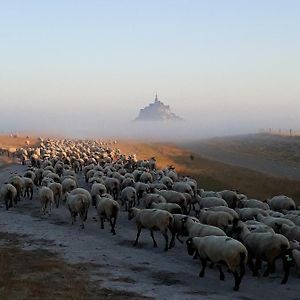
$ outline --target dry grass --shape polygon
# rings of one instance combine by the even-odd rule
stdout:
[[[7,135],[0,135],[0,148],[6,149],[11,148],[16,148],[23,147],[25,144],[27,140],[30,141],[31,146],[32,145],[36,144],[37,140],[37,138],[35,137],[31,137],[28,139],[25,136],[12,137]]]
[[[136,153],[139,159],[146,159],[155,156],[157,159],[159,169],[169,164],[174,165],[181,175],[190,175],[197,179],[200,187],[208,190],[237,189],[251,197],[259,199],[266,199],[275,195],[284,194],[293,197],[300,206],[300,182],[283,178],[276,177],[244,168],[230,165],[204,158],[196,154],[177,147],[171,144],[149,143],[145,142],[143,143],[135,141],[121,141],[118,145],[123,153]],[[194,157],[193,161],[190,157],[191,153]]]
[[[0,233],[0,241],[6,245],[0,248],[0,299],[110,299],[114,300],[125,299],[148,299],[137,294],[124,291],[116,291],[104,288],[90,281],[86,271],[90,268],[97,267],[101,273],[101,267],[97,265],[96,266],[83,264],[75,264],[77,265],[68,264],[60,259],[57,255],[46,250],[37,250],[25,251],[20,248],[19,241],[21,237],[16,235],[4,233]]]

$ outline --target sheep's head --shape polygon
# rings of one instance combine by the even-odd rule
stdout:
[[[188,254],[191,255],[193,255],[195,251],[193,243],[193,238],[189,238],[186,242]]]

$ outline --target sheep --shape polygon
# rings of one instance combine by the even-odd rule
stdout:
[[[245,207],[247,208],[237,208],[235,209],[237,213],[238,213],[241,220],[244,221],[254,219],[260,214],[266,217],[268,216],[268,214],[265,210],[258,208],[251,208]]]
[[[288,281],[289,271],[290,265],[289,260],[286,256],[286,251],[290,248],[289,242],[286,237],[280,234],[264,233],[252,233],[243,222],[239,221],[237,225],[233,227],[233,238],[237,237],[246,247],[248,251],[249,256],[248,263],[250,268],[253,273],[253,277],[258,275],[258,268],[262,260],[266,261],[268,264],[267,268],[263,275],[265,277],[269,275],[269,273],[273,271],[275,267],[275,260],[280,257],[282,259],[284,267],[284,276],[281,283],[284,284]],[[257,260],[256,261],[255,266],[253,263],[253,259]]]
[[[208,236],[204,237],[196,237],[188,239],[186,243],[189,256],[190,255],[194,255],[195,250],[197,252],[200,258],[202,265],[202,269],[199,275],[200,277],[204,277],[207,261],[209,261],[217,264],[220,274],[220,280],[224,280],[225,276],[222,270],[221,263],[225,263],[228,268],[233,274],[235,282],[234,289],[236,291],[238,291],[242,279],[245,273],[245,266],[248,256],[248,252],[245,246],[240,242],[229,237],[223,236]]]
[[[63,199],[65,200],[66,197],[65,196],[67,192],[71,192],[73,189],[77,188],[77,184],[75,180],[70,178],[65,178],[62,182],[62,187]]]
[[[239,217],[238,213],[234,210],[226,206],[213,206],[215,207],[206,208],[206,210],[211,211],[223,211],[228,213],[231,214],[234,219],[238,220],[239,218]]]
[[[287,219],[293,222],[295,225],[300,226],[300,217],[299,215],[291,214],[286,214],[283,218]]]
[[[153,191],[154,189],[161,190],[166,190],[168,189],[167,186],[162,183],[158,182],[153,182],[155,183],[151,183],[150,186],[150,190]]]
[[[16,205],[17,203],[17,191],[15,187],[11,184],[9,183],[5,183],[7,184],[2,185],[0,192],[0,199],[4,201],[5,202],[6,210],[7,210],[11,207]]]
[[[147,194],[144,194],[144,195],[141,200],[142,200],[145,208],[150,208],[153,202],[154,203],[166,203],[166,201],[164,197],[160,195],[151,193]]]
[[[224,191],[220,191],[219,193],[223,199],[227,202],[229,208],[235,208],[237,205],[238,201],[238,197],[236,192],[235,191],[227,190],[222,190]]]
[[[96,196],[99,195],[101,196],[102,195],[107,193],[107,190],[104,184],[95,182],[95,184],[94,182],[91,188],[92,204],[94,206],[96,206]]]
[[[76,222],[76,216],[79,214],[81,221],[81,228],[84,229],[84,224],[86,213],[85,196],[86,195],[78,193],[80,194],[71,195],[70,193],[67,193],[66,196],[66,206],[69,211],[71,215],[72,225]]]
[[[276,229],[277,232],[283,235],[290,241],[296,240],[296,241],[300,242],[300,227],[298,226],[290,226],[286,224],[283,224],[275,223]]]
[[[284,214],[280,212],[271,210],[267,210],[266,212],[267,212],[269,216],[277,218],[283,218],[284,216]]]
[[[137,197],[138,205],[140,200],[144,195],[145,194],[150,192],[150,188],[149,184],[148,184],[141,182],[136,182],[135,184],[135,188],[137,193]]]
[[[102,197],[98,194],[96,197],[97,208],[96,206],[97,211],[101,224],[101,229],[104,229],[104,221],[105,219],[109,220],[111,227],[111,231],[114,236],[116,234],[115,229],[116,222],[120,208],[120,206],[118,202],[108,197]]]
[[[149,183],[153,182],[153,178],[151,174],[152,173],[147,172],[143,172],[140,176],[139,181],[145,183]]]
[[[181,206],[182,209],[184,213],[187,213],[187,210],[186,199],[182,193],[171,190],[166,190],[168,191],[163,190],[159,191],[156,193],[164,197],[168,203],[175,203]]]
[[[120,183],[118,179],[114,178],[105,177],[104,183],[106,187],[108,193],[112,195],[115,200],[118,199],[120,191]]]
[[[253,220],[246,220],[245,223],[248,229],[252,232],[268,232],[274,234],[275,234],[275,232],[272,227],[269,226],[263,223]]]
[[[265,202],[259,201],[261,200],[251,199],[240,199],[239,202],[238,207],[241,208],[247,208],[245,207],[252,208],[259,208],[264,210],[268,210],[270,209],[269,205]]]
[[[125,211],[128,211],[128,208],[135,206],[137,197],[137,194],[135,188],[131,186],[126,186],[121,192],[121,198],[122,206],[125,205]]]
[[[71,195],[82,194],[84,195],[85,213],[84,220],[85,222],[87,219],[88,211],[91,204],[92,200],[91,194],[86,190],[82,188],[76,188],[70,192]]]
[[[280,196],[275,196],[272,198],[267,200],[267,202],[272,210],[278,211],[287,210],[294,210],[296,209],[296,205],[293,199],[284,195],[278,195]]]
[[[200,222],[195,222],[195,219],[187,216],[181,219],[182,225],[182,231],[186,230],[188,234],[189,237],[201,237],[210,235],[221,236],[226,236],[225,232],[221,229],[215,226],[208,225],[199,223]]]
[[[22,180],[23,178],[23,183],[24,183],[23,187],[24,191],[24,197],[26,197],[26,196],[31,199],[33,198],[33,188],[34,184],[32,179],[28,177],[23,177]]]
[[[201,210],[199,216],[199,220],[204,224],[215,226],[223,230],[226,230],[229,225],[232,225],[233,219],[234,219],[231,214],[228,213],[223,211],[211,211]]]
[[[164,250],[167,251],[171,248],[174,242],[173,241],[175,237],[173,229],[174,218],[173,215],[166,211],[158,209],[139,209],[134,207],[129,209],[128,215],[128,219],[131,220],[134,218],[138,230],[135,242],[134,241],[134,246],[138,245],[138,241],[142,228],[149,228],[150,232],[153,242],[155,248],[158,247],[154,237],[153,230],[160,230],[165,239],[165,246]],[[168,230],[171,232],[172,236],[170,244],[169,248],[168,241],[169,237],[168,236]]]
[[[160,183],[161,183],[167,187],[168,190],[169,188],[169,191],[172,187],[174,182],[173,181],[170,177],[166,176],[164,176],[160,179]]]
[[[194,193],[192,187],[186,182],[175,182],[172,188],[173,190],[178,192],[190,194],[192,196],[194,196]]]
[[[17,175],[12,176],[9,180],[9,183],[13,185],[16,188],[17,192],[17,201],[20,201],[20,198],[24,187],[24,183],[23,179],[19,176]]]
[[[48,186],[53,192],[54,197],[54,201],[56,205],[56,209],[57,208],[59,207],[59,203],[62,195],[62,186],[61,184],[56,182],[53,182],[48,185]]]
[[[209,197],[215,197],[222,198],[222,197],[219,192],[211,191],[205,191],[204,189],[201,189],[197,190],[198,195],[202,198]]]
[[[130,178],[126,178],[122,181],[120,189],[123,190],[125,187],[130,186],[134,187],[135,184],[134,179]]]
[[[54,204],[54,198],[53,191],[48,187],[41,187],[39,191],[39,197],[41,204],[41,212],[45,215],[47,211],[48,213],[49,217],[51,214],[52,205]],[[48,210],[49,207],[49,212]]]
[[[277,224],[286,224],[290,226],[295,226],[295,224],[291,221],[287,219],[281,218],[276,218],[269,216],[265,217],[260,214],[257,215],[257,220],[266,224],[271,227],[276,231],[277,229]]]
[[[218,206],[223,206],[228,207],[228,206],[227,202],[223,199],[218,197],[204,197],[202,198],[198,196],[199,197],[197,197],[200,208],[208,208]]]
[[[165,210],[171,213],[172,214],[182,214],[182,210],[180,206],[178,204],[172,203],[157,203],[153,202],[151,205],[151,208]]]

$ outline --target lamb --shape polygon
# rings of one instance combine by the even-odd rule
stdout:
[[[121,198],[122,206],[125,205],[125,211],[128,211],[128,208],[135,206],[137,197],[137,194],[135,188],[131,186],[128,186],[124,188],[121,193]]]
[[[0,192],[0,199],[5,201],[6,209],[7,210],[11,207],[16,205],[17,203],[17,191],[15,187],[11,184],[9,183],[5,183],[7,184],[2,185]]]
[[[220,280],[224,280],[225,276],[222,270],[220,262],[226,263],[225,264],[233,274],[235,282],[234,289],[236,291],[238,291],[242,279],[245,273],[245,265],[247,260],[248,252],[244,245],[238,241],[226,236],[208,236],[204,237],[196,237],[188,239],[186,243],[187,243],[188,254],[193,256],[195,251],[197,252],[200,258],[202,265],[202,269],[199,275],[200,277],[204,277],[207,260],[217,264],[220,274]]]
[[[296,205],[293,199],[284,195],[279,195],[267,200],[267,202],[272,210],[278,211],[287,210],[294,210],[296,209]]]
[[[182,230],[186,230],[187,232],[189,237],[201,237],[210,235],[221,236],[226,236],[225,232],[221,229],[215,226],[208,225],[199,223],[199,221],[195,222],[194,218],[191,218],[187,216],[181,219],[182,225]]]
[[[96,183],[93,183],[91,190],[92,201],[92,205],[95,206],[96,206],[96,196],[99,195],[101,196],[102,195],[107,193],[107,190],[104,184],[99,183],[95,182]]]
[[[81,227],[83,230],[84,226],[84,224],[86,213],[85,196],[86,195],[78,193],[80,194],[71,195],[70,193],[67,193],[66,198],[66,207],[68,208],[71,215],[72,222],[72,226],[76,220],[76,216],[79,214],[81,221]]]
[[[138,245],[138,241],[142,228],[146,228],[150,230],[151,235],[155,249],[157,246],[157,244],[154,237],[153,230],[160,230],[165,239],[165,246],[164,251],[168,251],[169,247],[168,242],[169,237],[168,236],[168,230],[172,233],[172,238],[170,244],[170,249],[174,243],[173,241],[175,237],[173,230],[174,218],[169,212],[163,210],[157,209],[139,209],[135,207],[129,209],[128,215],[128,219],[131,220],[134,218],[138,230],[135,242],[134,241],[134,246]]]
[[[111,227],[111,231],[114,235],[116,234],[115,229],[116,222],[120,208],[120,206],[118,202],[108,197],[102,197],[99,195],[97,195],[96,198],[97,207],[96,207],[98,215],[100,219],[101,225],[101,229],[104,229],[104,221],[105,219],[109,220]]]
[[[253,277],[258,275],[258,267],[262,260],[266,261],[268,264],[266,271],[264,273],[265,278],[269,273],[273,271],[275,267],[275,260],[280,257],[282,259],[284,267],[284,276],[281,283],[284,284],[288,281],[289,271],[290,265],[289,260],[286,256],[286,251],[290,248],[289,242],[286,237],[280,234],[264,233],[252,233],[243,222],[239,221],[237,225],[233,227],[233,237],[237,237],[246,247],[248,251],[249,256],[248,263],[250,268],[253,273]],[[253,259],[257,260],[256,261],[255,266],[253,263]]]
[[[300,242],[300,227],[298,226],[290,226],[286,224],[283,224],[275,223],[276,229],[277,232],[283,235],[290,241],[296,240],[296,241]]]
[[[229,225],[232,225],[233,219],[232,215],[226,212],[220,211],[211,211],[201,210],[199,216],[199,220],[204,224],[215,226],[225,231]]]
[[[54,204],[54,198],[53,191],[48,187],[42,187],[39,191],[39,197],[41,204],[41,210],[44,215],[48,212],[49,217],[51,214],[52,205]],[[49,211],[48,209],[49,207]]]
[[[48,186],[53,192],[54,197],[54,201],[56,205],[56,209],[57,208],[59,207],[59,203],[62,195],[62,186],[61,184],[56,182],[53,182],[48,185]]]
[[[171,213],[172,214],[182,214],[182,210],[180,206],[178,204],[172,203],[157,203],[153,202],[151,205],[151,208],[165,210]]]

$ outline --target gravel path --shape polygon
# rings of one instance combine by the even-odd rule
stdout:
[[[218,270],[207,268],[205,279],[201,279],[197,276],[200,270],[200,262],[188,257],[185,245],[176,243],[176,247],[165,253],[163,249],[163,242],[159,233],[155,233],[160,248],[153,249],[150,234],[147,230],[142,231],[139,247],[133,247],[136,231],[134,224],[128,220],[125,212],[121,213],[116,229],[118,235],[112,236],[106,222],[106,229],[101,231],[99,223],[92,218],[96,216],[94,209],[90,209],[88,220],[84,230],[80,229],[79,224],[71,226],[69,214],[64,206],[54,210],[50,217],[40,216],[38,200],[35,195],[34,200],[22,199],[17,208],[6,211],[2,202],[0,209],[1,218],[0,225],[0,230],[5,232],[30,235],[34,239],[45,241],[41,246],[58,253],[68,262],[94,264],[90,271],[91,279],[105,287],[117,290],[126,290],[157,299],[176,299],[180,300],[205,299],[295,299],[300,299],[300,289],[299,280],[293,270],[288,283],[280,286],[281,276],[281,263],[277,263],[278,269],[276,273],[268,278],[254,278],[250,276],[248,271],[242,282],[239,292],[232,292],[233,282],[232,275],[227,273],[225,281],[219,281]],[[0,184],[6,180],[12,172],[23,172],[25,166],[17,165],[12,165],[1,170],[0,177]],[[24,248],[31,249],[36,246],[29,242]],[[85,185],[80,177],[80,185]]]

